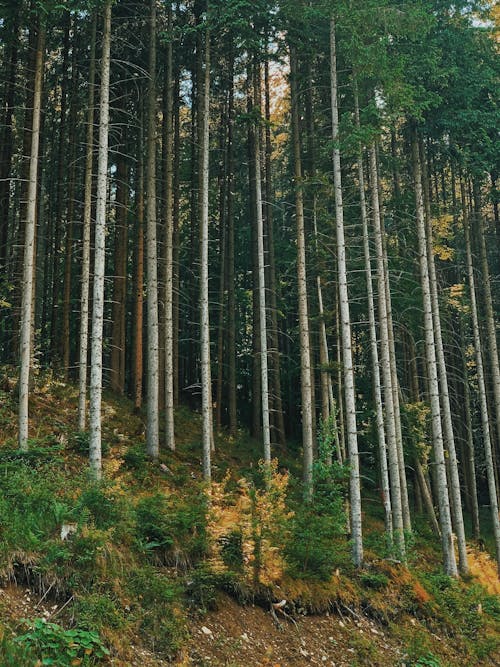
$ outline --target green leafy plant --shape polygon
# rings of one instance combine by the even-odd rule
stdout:
[[[76,664],[87,666],[102,664],[110,653],[101,640],[98,633],[94,631],[77,629],[66,630],[57,624],[47,622],[43,619],[38,618],[33,621],[24,621],[28,628],[26,633],[16,638],[16,643],[30,649],[40,657],[43,665],[53,665],[59,667],[70,667]]]

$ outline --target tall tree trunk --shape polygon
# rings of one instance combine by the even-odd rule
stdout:
[[[91,473],[95,479],[100,479],[102,474],[101,421],[102,375],[104,296],[106,217],[107,185],[108,175],[109,106],[110,60],[111,30],[111,0],[107,0],[104,9],[101,66],[100,105],[96,202],[96,211],[93,292],[92,315],[91,360],[89,423],[90,429],[89,458]]]
[[[432,311],[436,354],[439,382],[443,428],[445,442],[448,448],[449,482],[453,523],[457,539],[460,573],[466,575],[469,571],[467,555],[465,531],[463,519],[461,493],[455,442],[455,438],[452,420],[447,371],[446,367],[442,334],[437,280],[432,242],[432,223],[430,215],[430,200],[425,184],[427,177],[424,152],[421,148],[420,158],[424,183],[424,204],[427,199],[428,204],[425,208],[426,212],[426,236]]]
[[[367,294],[370,346],[372,365],[374,399],[375,407],[381,481],[382,500],[384,508],[385,526],[389,544],[392,545],[393,537],[393,519],[387,453],[387,448],[384,419],[376,325],[371,263],[370,246],[366,200],[362,150],[360,145],[358,157],[358,175],[361,219],[362,221],[363,245]],[[359,104],[357,86],[355,81],[354,86],[355,114],[356,126],[360,128]]]
[[[125,361],[126,357],[125,342],[125,324],[127,284],[127,260],[128,232],[127,228],[128,208],[128,171],[124,156],[119,155],[116,176],[115,235],[113,293],[112,318],[111,365],[111,389],[122,396],[125,390]]]
[[[86,425],[87,362],[88,350],[89,315],[90,268],[91,223],[92,201],[92,187],[94,124],[94,101],[95,97],[94,88],[95,81],[96,37],[97,19],[94,13],[91,32],[90,57],[88,88],[88,101],[86,139],[85,173],[84,180],[84,199],[82,245],[81,301],[80,314],[79,365],[78,430],[84,432]]]
[[[275,427],[277,429],[278,441],[283,448],[286,444],[286,440],[282,397],[278,317],[276,267],[274,241],[274,223],[272,203],[274,198],[273,192],[271,159],[272,155],[269,67],[269,62],[267,57],[264,64],[265,112],[265,198],[266,202],[265,209],[265,219],[267,243],[267,252],[269,268],[270,324],[270,340],[271,344],[270,357],[272,366],[271,381]]]
[[[29,419],[28,412],[32,333],[33,307],[33,292],[37,196],[40,129],[45,40],[45,27],[39,19],[36,48],[33,110],[31,128],[31,141],[27,203],[24,238],[24,251],[20,332],[20,366],[19,389],[19,447],[23,450],[28,450],[28,437]]]
[[[229,432],[231,437],[235,437],[237,430],[236,359],[236,340],[235,336],[236,324],[235,279],[235,236],[234,213],[234,198],[233,194],[234,180],[234,62],[233,45],[231,45],[229,83],[228,114],[227,159],[227,219],[228,249],[227,267],[228,285],[228,338],[227,342],[228,348],[227,352],[228,358],[228,396]]]
[[[137,412],[142,407],[143,389],[143,332],[144,280],[144,164],[143,141],[143,114],[141,109],[140,120],[137,175],[136,194],[136,255],[135,278],[134,325],[134,351],[133,355],[134,381],[134,407]]]
[[[480,188],[476,179],[473,184],[474,204],[480,259],[482,279],[482,292],[484,300],[486,323],[486,335],[488,344],[489,360],[489,364],[493,388],[493,394],[495,413],[495,419],[497,427],[497,446],[500,446],[500,371],[496,333],[496,320],[494,311],[491,284],[490,270],[489,269],[484,226],[484,219],[481,210],[481,197]],[[493,434],[491,436],[493,440]]]
[[[199,159],[200,164],[199,173],[199,212],[200,234],[200,327],[201,363],[202,421],[203,461],[203,474],[206,481],[211,480],[211,453],[213,438],[212,400],[210,348],[209,301],[209,272],[208,268],[209,256],[209,118],[210,86],[210,34],[207,26],[198,43],[203,50],[200,55],[203,61],[199,93],[201,97],[199,125],[200,144]]]
[[[370,178],[373,224],[377,266],[378,303],[382,378],[385,402],[386,418],[387,446],[391,488],[391,498],[395,541],[399,557],[405,560],[405,548],[400,469],[397,440],[396,421],[397,417],[394,404],[393,377],[391,373],[391,366],[386,285],[386,269],[384,258],[383,240],[381,222],[377,160],[375,143],[369,149]]]
[[[498,499],[493,456],[493,450],[491,436],[484,371],[482,348],[476,293],[474,270],[472,256],[469,221],[465,197],[465,190],[462,182],[462,195],[463,221],[466,249],[468,279],[475,353],[476,367],[483,439],[490,504],[496,552],[497,566],[500,574],[500,525]]]
[[[147,260],[146,264],[147,284],[147,412],[146,444],[148,456],[155,460],[159,454],[159,343],[157,253],[156,186],[156,45],[156,0],[151,0],[150,7],[150,35],[149,58],[148,103],[147,115],[148,121],[146,169],[146,190],[147,194],[146,205],[146,244]]]
[[[346,412],[347,442],[350,470],[350,497],[351,531],[353,547],[353,560],[356,567],[361,567],[363,560],[361,494],[356,412],[354,373],[352,353],[351,326],[346,261],[346,248],[344,228],[342,188],[341,159],[339,145],[339,117],[335,22],[332,16],[330,23],[330,58],[331,96],[333,155],[333,172],[335,196],[338,283],[341,332],[344,388]]]
[[[260,116],[261,84],[260,65],[254,65],[253,82],[254,110],[259,115],[259,119],[253,126],[254,139],[253,143],[255,168],[255,196],[257,248],[259,326],[260,326],[260,361],[262,429],[265,463],[270,464],[271,458],[270,418],[269,401],[268,346],[266,300],[265,260],[264,253],[264,233],[262,192],[261,169],[261,145]]]
[[[292,132],[294,166],[295,208],[297,232],[297,270],[298,292],[299,329],[301,364],[301,396],[302,418],[302,433],[304,460],[304,481],[306,497],[310,497],[312,493],[313,475],[313,414],[311,376],[311,360],[307,286],[305,232],[301,151],[299,116],[298,67],[296,50],[291,46],[290,55],[291,86]]]
[[[412,153],[414,184],[415,191],[418,246],[423,304],[423,315],[426,349],[427,371],[431,409],[432,431],[440,522],[444,568],[445,573],[454,577],[458,576],[453,540],[443,440],[437,364],[431,291],[429,273],[422,180],[418,141],[415,130],[412,139]]]
[[[169,4],[168,15],[168,23],[169,39],[167,47],[166,79],[166,102],[165,106],[166,116],[164,120],[165,126],[166,159],[165,208],[165,289],[164,300],[165,334],[165,442],[168,449],[175,451],[174,413],[174,376],[173,289],[173,238],[174,234],[173,221],[173,150],[174,146],[173,109],[173,95],[174,91],[173,80],[172,16],[172,10]]]

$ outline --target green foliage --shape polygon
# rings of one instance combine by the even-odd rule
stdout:
[[[86,431],[76,431],[70,435],[68,442],[70,448],[79,454],[87,457],[89,454],[90,432]],[[111,450],[108,442],[102,440],[101,445],[101,451],[103,456],[107,456]]]
[[[319,458],[313,466],[313,491],[311,501],[299,504],[296,508],[289,537],[285,546],[284,554],[291,576],[324,580],[328,580],[334,568],[342,557],[339,551],[345,547],[338,547],[339,538],[345,537],[346,521],[344,506],[346,490],[347,470],[336,462],[330,465],[328,461],[331,436],[327,430],[332,428],[330,423],[321,426],[319,441]]]
[[[426,654],[418,658],[416,662],[412,663],[416,667],[441,667],[441,663],[438,658],[431,653],[426,653]]]
[[[119,629],[124,627],[125,623],[125,619],[122,611],[120,607],[110,594],[97,592],[88,594],[78,597],[73,608],[75,616],[78,620],[78,627],[88,630]]]
[[[183,567],[188,567],[198,560],[206,553],[207,547],[206,522],[206,499],[204,494],[201,492],[192,496],[188,494],[180,498],[176,496],[168,498],[160,493],[141,499],[136,508],[136,533],[139,545],[142,550],[149,553],[161,562]]]
[[[243,566],[243,536],[241,530],[234,530],[220,538],[220,549],[222,560],[226,566],[233,569],[240,570]]]
[[[76,664],[86,666],[102,664],[109,654],[108,650],[102,642],[97,632],[77,629],[65,630],[57,624],[47,622],[43,619],[36,619],[32,621],[25,621],[29,631],[15,639],[16,643],[29,648],[40,657],[42,665],[53,665],[59,667],[70,667]]]
[[[4,634],[0,641],[0,664],[4,667],[31,667],[35,666],[37,661],[35,656],[30,647],[20,645],[14,640],[10,639]]]
[[[361,575],[360,580],[364,587],[376,590],[380,590],[386,587],[389,583],[388,577],[381,573],[376,573],[366,572]]]
[[[148,645],[158,652],[169,658],[173,657],[179,649],[186,636],[186,629],[181,608],[176,604],[181,596],[181,589],[171,578],[150,566],[135,569],[131,575],[128,582],[129,591],[134,602],[131,606],[132,615],[136,617],[140,626],[140,630]]]

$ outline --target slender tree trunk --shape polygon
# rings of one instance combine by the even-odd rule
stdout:
[[[128,235],[127,225],[128,211],[128,171],[124,156],[119,155],[116,176],[115,236],[112,319],[111,364],[111,389],[122,396],[125,389],[125,326],[127,281],[127,257]]]
[[[361,567],[363,560],[362,522],[360,477],[355,396],[354,370],[353,366],[350,313],[346,261],[346,248],[343,215],[342,180],[340,150],[338,145],[339,137],[339,117],[335,22],[332,16],[330,23],[330,61],[331,92],[333,155],[333,170],[335,197],[338,283],[342,347],[343,373],[346,412],[347,442],[350,470],[350,497],[351,531],[353,546],[353,560],[356,567]]]
[[[477,375],[484,448],[490,505],[495,542],[497,566],[500,574],[500,525],[498,499],[493,456],[493,450],[491,436],[484,371],[481,339],[476,294],[474,271],[472,256],[469,221],[465,198],[465,191],[462,183],[462,196],[463,218],[467,260],[467,267],[473,332]]]
[[[168,449],[175,451],[174,413],[174,364],[173,301],[173,238],[174,234],[173,223],[173,157],[174,139],[173,116],[173,58],[172,35],[172,10],[169,4],[168,15],[168,23],[169,39],[167,47],[166,79],[166,92],[167,96],[165,108],[166,112],[165,125],[166,160],[165,207],[165,286],[164,305],[165,327],[165,417],[166,421],[165,432],[165,443]]]
[[[314,445],[313,440],[313,416],[311,374],[310,332],[309,327],[307,286],[305,232],[300,134],[299,117],[299,95],[297,77],[298,64],[295,50],[291,48],[290,56],[291,76],[292,134],[294,164],[295,208],[297,231],[297,265],[299,328],[301,359],[301,387],[302,431],[304,462],[304,483],[307,498],[311,496],[313,480],[312,474]]]
[[[430,215],[430,200],[424,184],[424,200],[429,202],[426,208],[426,236],[432,311],[436,354],[439,383],[444,438],[448,449],[449,477],[452,516],[457,540],[460,573],[466,575],[469,571],[467,555],[465,531],[463,519],[461,493],[455,442],[455,438],[452,420],[447,371],[446,367],[442,334],[437,280],[432,243],[432,225]],[[426,178],[425,157],[422,150],[420,155],[423,178],[425,184]]]
[[[497,340],[496,335],[496,321],[492,298],[491,281],[486,245],[484,222],[480,204],[481,196],[480,189],[476,180],[473,185],[475,217],[479,243],[479,250],[482,278],[482,292],[484,301],[486,320],[486,335],[488,344],[489,360],[489,364],[493,388],[493,396],[495,412],[495,419],[497,427],[497,446],[500,446],[500,371]],[[491,433],[491,440],[495,437]]]
[[[143,142],[143,113],[141,113],[140,123],[139,140],[136,194],[137,235],[135,281],[134,326],[134,360],[133,364],[134,370],[134,405],[136,412],[142,407],[143,387],[143,328],[144,276],[144,171]]]
[[[270,93],[269,70],[269,62],[267,57],[264,64],[265,110],[265,197],[266,201],[265,208],[266,215],[265,219],[267,239],[267,252],[269,268],[270,321],[270,340],[271,344],[270,357],[272,364],[271,380],[275,426],[278,433],[278,440],[281,446],[285,448],[286,440],[283,408],[282,401],[280,358],[277,296],[278,295],[274,241],[274,223],[272,203],[274,198],[272,184],[272,173],[271,160],[272,154],[271,131]]]
[[[228,114],[227,159],[227,181],[227,218],[228,252],[227,264],[228,270],[228,337],[227,341],[228,349],[228,396],[229,432],[231,437],[235,437],[237,432],[236,357],[236,313],[235,290],[235,237],[234,214],[234,198],[233,194],[234,180],[234,147],[233,143],[234,129],[234,61],[233,48],[231,44],[229,83]]]
[[[385,402],[388,462],[390,475],[392,511],[395,541],[399,557],[405,560],[405,547],[400,468],[400,463],[398,455],[395,406],[394,404],[393,377],[391,373],[391,366],[386,284],[386,268],[384,260],[384,255],[379,196],[378,170],[377,165],[376,148],[373,143],[369,150],[370,176],[372,203],[372,214],[377,264],[378,303],[381,359],[381,370]]]
[[[263,205],[262,198],[261,163],[261,144],[260,140],[261,134],[260,127],[257,120],[253,128],[254,135],[255,185],[255,194],[258,270],[258,297],[260,337],[261,405],[263,442],[264,450],[264,460],[268,465],[271,461],[270,415],[269,406],[269,378],[268,369],[266,293],[264,242]],[[254,110],[260,115],[261,82],[260,65],[255,65],[253,79]]]
[[[392,545],[393,537],[393,522],[391,497],[387,456],[387,449],[382,398],[380,370],[377,337],[371,263],[367,210],[366,201],[362,150],[360,145],[358,159],[358,173],[360,205],[363,235],[363,244],[367,293],[370,346],[372,365],[374,400],[375,406],[381,480],[382,499],[385,516],[385,526],[389,544]],[[356,81],[354,85],[356,127],[360,128],[359,105]]]
[[[81,300],[80,315],[79,364],[79,390],[78,413],[78,430],[84,432],[86,425],[87,362],[88,350],[89,315],[90,268],[91,223],[92,201],[92,179],[94,128],[94,101],[95,97],[94,88],[95,83],[96,35],[97,20],[95,14],[92,22],[90,52],[90,59],[88,89],[88,106],[87,115],[85,173],[84,180],[84,200],[82,246]]]
[[[422,176],[417,136],[416,131],[412,139],[412,152],[414,179],[418,241],[418,245],[423,303],[423,313],[426,347],[427,369],[432,421],[432,430],[439,511],[444,565],[445,573],[454,577],[458,576],[453,540],[443,440],[437,364],[431,292],[430,284],[425,221],[425,214],[422,187]]]
[[[24,240],[24,252],[20,332],[20,366],[19,389],[19,447],[24,451],[28,449],[28,435],[29,421],[28,412],[32,333],[34,264],[35,254],[35,234],[36,218],[40,130],[45,40],[45,28],[40,20],[37,29],[38,33],[36,47],[33,110],[31,128],[31,141],[28,188]]]
[[[147,424],[146,432],[148,456],[155,460],[159,456],[159,340],[158,299],[156,205],[156,27],[156,0],[151,0],[150,7],[150,36],[148,98],[148,120],[146,174],[147,183],[146,188],[147,195],[146,204],[146,243],[147,261],[146,265],[147,281]]]
[[[203,461],[203,473],[205,481],[210,481],[211,475],[211,453],[213,438],[212,403],[212,396],[210,358],[209,294],[209,186],[209,112],[210,90],[210,34],[206,26],[203,35],[199,42],[203,49],[203,68],[199,93],[202,97],[200,108],[201,112],[199,120],[200,132],[199,206],[200,238],[200,325],[201,363],[202,419]]]
[[[106,219],[107,184],[108,176],[109,107],[110,59],[111,31],[111,0],[107,0],[104,9],[101,68],[99,135],[97,176],[95,239],[92,320],[91,354],[90,405],[89,415],[90,431],[89,456],[91,473],[94,478],[100,479],[102,474],[101,451],[101,419],[102,373],[104,295]]]

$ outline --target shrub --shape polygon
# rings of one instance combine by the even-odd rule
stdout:
[[[122,611],[109,594],[103,593],[90,593],[77,599],[74,606],[74,611],[78,626],[81,628],[89,630],[119,629],[125,626],[125,619]]]
[[[88,456],[89,452],[90,438],[90,433],[87,431],[76,431],[69,435],[68,444],[71,449],[82,456]],[[103,456],[108,456],[110,449],[109,443],[102,441],[101,444],[101,451]]]
[[[16,643],[29,649],[40,657],[43,665],[56,665],[60,667],[70,667],[75,664],[86,666],[101,664],[109,654],[108,650],[103,644],[97,632],[76,629],[66,630],[54,623],[47,622],[43,619],[36,619],[32,622],[25,621],[28,627],[28,631],[15,639]]]
[[[140,500],[136,509],[136,532],[141,549],[149,553],[161,562],[183,567],[189,567],[206,553],[207,547],[206,520],[206,499],[202,493],[194,496],[167,498],[163,495],[158,493]]]
[[[338,560],[339,554],[334,545],[338,538],[345,535],[346,525],[344,507],[346,469],[337,463],[329,464],[328,460],[331,437],[322,431],[330,427],[328,423],[322,427],[319,440],[320,448],[320,456],[313,468],[313,491],[311,500],[298,505],[292,523],[291,534],[286,543],[284,552],[289,571],[292,576],[323,580],[328,580]]]
[[[386,587],[389,583],[389,579],[384,574],[380,573],[363,573],[360,578],[361,582],[364,587],[376,590],[380,590]]]

